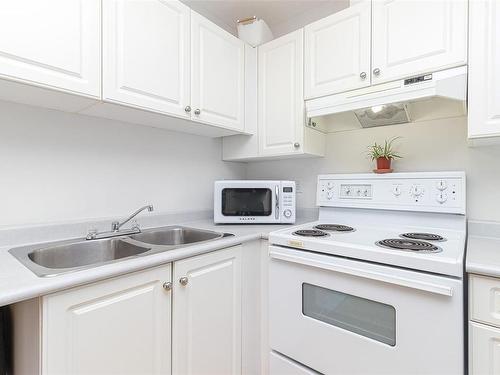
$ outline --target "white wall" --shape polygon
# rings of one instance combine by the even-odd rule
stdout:
[[[467,175],[468,217],[471,219],[500,221],[500,147],[469,148],[467,142],[466,118],[451,119],[366,129],[340,133],[332,133],[327,136],[327,153],[325,158],[249,163],[247,169],[247,178],[297,179],[303,192],[298,195],[298,206],[304,208],[315,207],[316,175],[323,173],[350,173],[367,172],[373,169],[373,163],[365,157],[366,146],[375,141],[381,142],[387,137],[402,136],[399,148],[404,159],[396,161],[394,165],[396,171],[418,171],[465,170]]]
[[[221,139],[212,139],[112,121],[42,109],[16,104],[0,102],[0,226],[6,226],[108,217],[122,217],[144,204],[153,203],[157,212],[213,209],[213,180],[221,178],[242,178],[245,174],[245,164],[221,162]]]

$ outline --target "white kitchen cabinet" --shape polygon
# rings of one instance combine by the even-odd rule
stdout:
[[[103,100],[187,118],[190,114],[184,110],[190,103],[190,9],[181,2],[174,0],[103,0]]]
[[[171,281],[171,265],[158,267],[46,296],[42,298],[42,331],[41,335],[42,359],[42,374],[167,374],[171,372],[171,291],[162,286]]]
[[[500,279],[496,278],[477,275],[469,275],[469,375],[500,375]]]
[[[372,4],[372,83],[376,84],[414,75],[467,64],[467,34],[468,0],[444,0],[423,2],[416,0],[376,0]]]
[[[99,0],[53,0],[49,1],[31,0],[5,0],[0,2],[0,63],[0,77],[6,79],[95,98],[100,98],[100,41],[101,5]],[[19,98],[21,102],[27,101]],[[33,102],[38,101],[34,97]]]
[[[191,10],[191,46],[192,56],[191,79],[191,97],[192,119],[198,121],[244,131],[244,56],[245,46],[244,42],[195,12]]]
[[[303,128],[305,123],[304,112],[303,87],[303,28],[295,32],[286,35],[260,46],[258,50],[258,126],[260,138],[260,147],[261,155],[287,154],[300,151],[303,146]]]
[[[473,322],[469,322],[469,329],[470,340],[469,353],[470,358],[469,363],[469,371],[470,375],[500,375],[500,329],[485,325]]]
[[[238,246],[174,262],[173,280],[175,301],[173,308],[172,363],[173,374],[186,375],[216,374],[220,375],[241,374],[241,341],[242,290],[241,279],[242,274],[241,255],[241,246]]]
[[[245,161],[299,157],[324,156],[326,135],[308,126],[304,117],[303,82],[303,30],[299,30],[255,48],[247,46],[245,52],[245,131],[254,135],[236,135],[223,138],[223,160],[234,161]]]
[[[305,76],[305,99],[315,98],[326,95],[369,86],[371,82],[371,58],[370,54],[371,40],[371,0],[364,0],[359,3],[332,15],[310,24],[305,27],[305,58],[304,62]]]
[[[257,49],[249,45],[245,45],[245,100],[244,111],[245,131],[253,135],[235,135],[222,138],[222,146],[223,160],[242,160],[257,159],[259,156],[259,141],[257,119]]]
[[[469,33],[469,59],[468,92],[468,138],[475,140],[500,141],[500,49],[500,2],[496,0],[476,0],[470,2]]]
[[[324,147],[322,134],[314,134],[309,137],[309,131],[316,132],[306,127],[304,108],[303,83],[303,29],[295,31],[258,47],[258,122],[259,144],[259,155],[264,157],[269,156],[291,155],[309,153],[321,155]]]

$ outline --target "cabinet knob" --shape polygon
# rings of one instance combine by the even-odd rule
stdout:
[[[200,109],[195,109],[194,114],[196,115],[200,115],[201,111]]]
[[[380,75],[380,71],[381,72],[379,68],[375,68],[373,71],[373,74],[377,76]]]
[[[186,277],[182,277],[179,279],[179,283],[184,286],[186,286],[188,283],[188,278]]]
[[[300,143],[296,142],[295,142],[293,146],[295,147],[293,148],[299,148],[300,147]]]
[[[362,72],[360,73],[360,77],[362,80],[366,79],[367,75],[366,72]]]
[[[191,111],[191,107],[190,106],[186,106],[185,109],[185,111],[186,113],[190,113]]]
[[[170,291],[172,288],[172,283],[170,282],[165,282],[163,283],[163,287],[166,291]]]

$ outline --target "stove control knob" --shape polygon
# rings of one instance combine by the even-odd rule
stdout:
[[[400,196],[401,194],[401,189],[400,185],[395,185],[393,188],[393,194],[396,196]]]
[[[441,204],[445,203],[447,200],[447,195],[446,193],[441,191],[436,196],[436,201]]]
[[[329,189],[329,190],[333,189],[333,184],[330,180],[327,184],[327,189]]]
[[[410,194],[414,197],[419,197],[423,194],[424,190],[423,190],[422,186],[418,185],[413,185],[410,190]]]
[[[333,198],[333,191],[332,193],[331,191],[327,193],[327,199],[330,200]]]
[[[283,214],[285,217],[286,218],[290,218],[292,215],[292,211],[289,209],[285,209],[283,213]]]
[[[445,180],[439,180],[436,184],[436,188],[441,191],[443,191],[447,189],[447,184]]]

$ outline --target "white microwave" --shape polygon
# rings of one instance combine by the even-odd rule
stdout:
[[[215,182],[214,191],[214,223],[295,223],[296,213],[296,189],[294,181],[247,180],[224,180]]]

